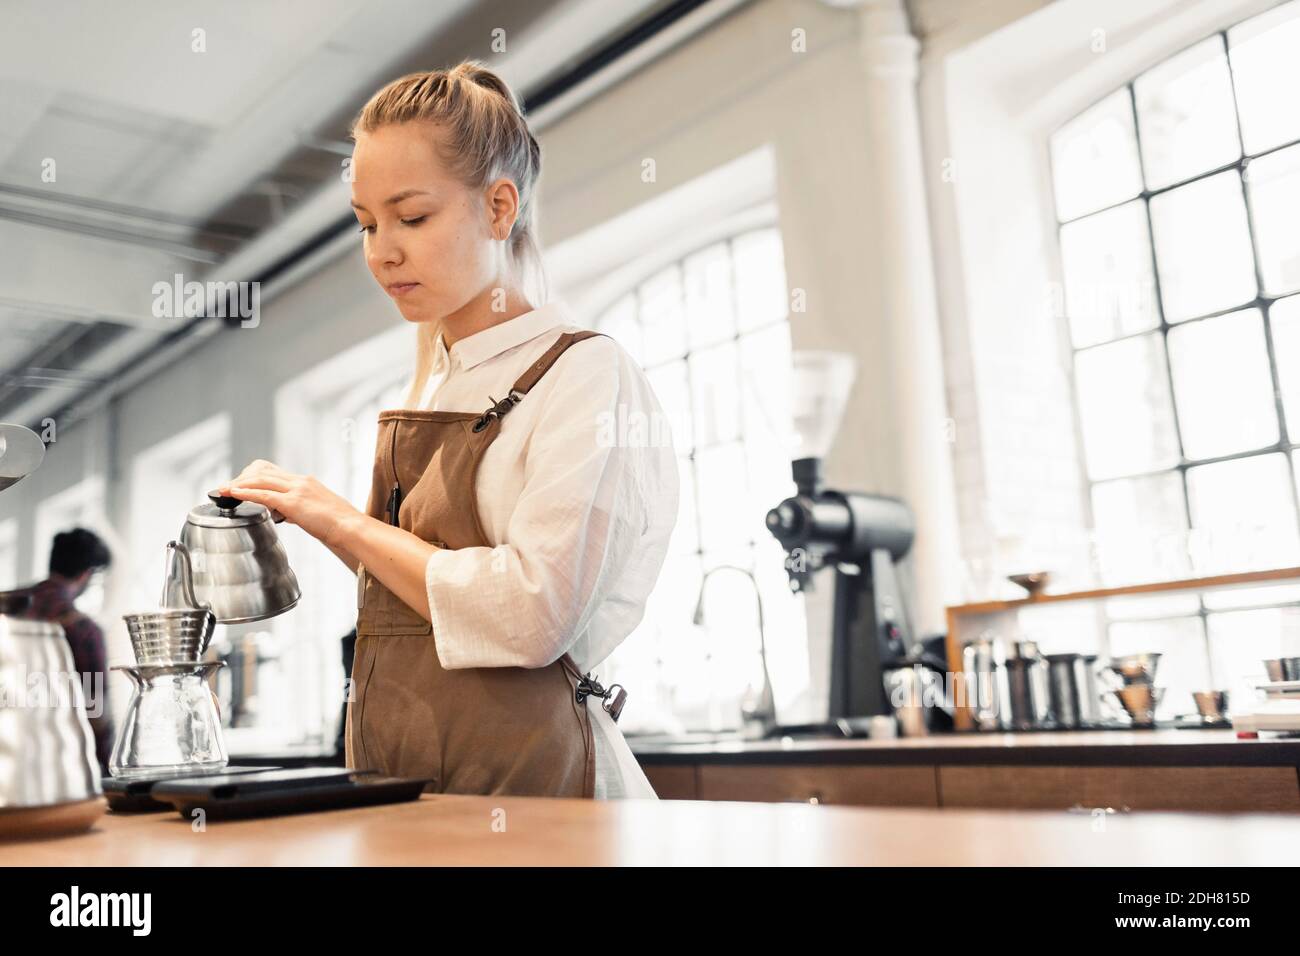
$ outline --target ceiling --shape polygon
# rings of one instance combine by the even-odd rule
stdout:
[[[541,91],[554,92],[582,61],[646,25],[706,4],[659,0],[435,0],[243,0],[169,5],[150,0],[46,2],[7,0],[0,50],[0,324],[0,420],[32,425],[84,402],[120,379],[121,372],[210,320],[155,315],[153,286],[174,276],[250,280],[272,274],[313,238],[348,214],[336,193],[342,161],[350,153],[347,126],[367,97],[385,81],[403,73],[476,57],[486,60],[528,98]],[[495,28],[505,29],[506,53],[494,53],[488,46]]]

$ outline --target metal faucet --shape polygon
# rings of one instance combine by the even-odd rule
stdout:
[[[740,566],[725,564],[712,567],[703,575],[692,622],[697,626],[704,625],[704,599],[707,582],[715,572],[726,570],[736,571],[747,577],[753,587],[757,602],[761,661],[763,682],[756,702],[747,694],[741,705],[742,722],[748,726],[757,726],[765,737],[776,727],[777,723],[774,701],[767,660],[764,603],[760,588],[756,578],[752,572]]]

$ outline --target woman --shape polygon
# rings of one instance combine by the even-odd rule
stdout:
[[[677,469],[671,444],[663,439],[662,412],[638,366],[612,339],[576,328],[562,303],[534,305],[525,291],[530,265],[539,268],[532,209],[541,156],[511,91],[497,75],[471,60],[451,70],[408,75],[386,86],[365,105],[353,127],[352,198],[369,269],[417,332],[415,371],[405,409],[381,412],[371,494],[364,515],[310,476],[291,474],[267,461],[254,461],[222,491],[274,509],[318,539],[358,575],[358,631],[346,728],[347,764],[399,776],[428,778],[433,791],[587,797],[656,797],[616,726],[618,696],[583,679],[636,627],[661,566],[677,510]]]

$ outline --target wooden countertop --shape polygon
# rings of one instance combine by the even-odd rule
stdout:
[[[64,838],[0,844],[0,864],[73,866],[374,865],[488,865],[743,864],[826,865],[1290,865],[1300,858],[1300,818],[1289,815],[1116,814],[1105,817],[1099,831],[1088,813],[878,809],[781,804],[674,801],[593,801],[532,798],[429,795],[410,803],[243,821],[213,821],[199,833],[175,812],[104,816],[90,832]],[[493,831],[498,809],[504,811],[505,832]]]
[[[1210,766],[1300,766],[1300,738],[1238,739],[1233,729],[1158,729],[1150,730],[1046,731],[1015,733],[954,733],[895,739],[796,737],[750,740],[722,737],[711,740],[628,739],[632,751],[642,764],[697,763],[817,763],[1013,765],[1045,764],[1068,765]]]

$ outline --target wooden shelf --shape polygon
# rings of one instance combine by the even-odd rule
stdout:
[[[1071,602],[1093,601],[1134,596],[1255,586],[1291,581],[1300,581],[1300,566],[1277,569],[1237,573],[1087,590],[1075,592],[1041,594],[1015,599],[987,601],[947,607],[947,632],[945,644],[949,670],[955,675],[963,672],[963,649],[966,642],[961,632],[963,619],[1015,612],[1025,609]],[[974,725],[969,708],[959,707],[954,715],[958,730],[968,730]]]

